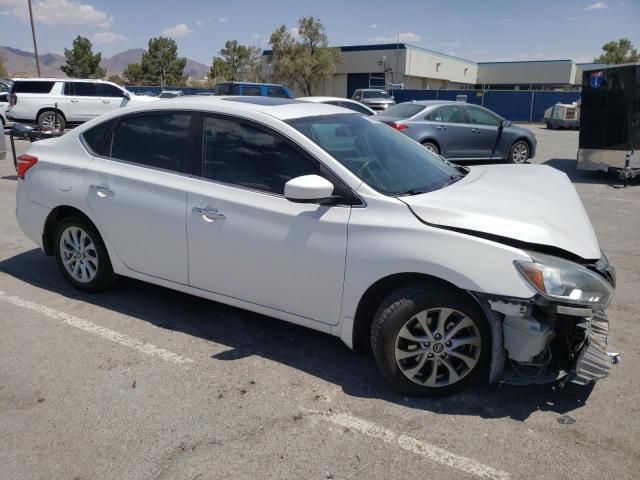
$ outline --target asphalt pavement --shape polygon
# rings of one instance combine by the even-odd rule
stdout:
[[[464,394],[436,400],[407,398],[392,391],[378,374],[372,359],[352,352],[338,339],[270,318],[136,281],[123,279],[110,291],[99,294],[78,293],[65,282],[51,257],[47,257],[19,231],[15,218],[16,177],[10,158],[0,163],[0,479],[251,479],[526,478],[603,478],[615,480],[637,478],[640,461],[640,313],[640,183],[623,188],[611,177],[576,172],[577,131],[550,131],[532,125],[540,146],[534,163],[544,163],[567,173],[580,194],[602,245],[618,272],[618,289],[609,315],[611,322],[610,350],[620,352],[622,360],[609,377],[593,386],[556,389],[546,386],[485,386]]]

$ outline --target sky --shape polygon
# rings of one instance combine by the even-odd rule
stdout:
[[[316,16],[323,22],[331,46],[354,45],[395,42],[399,34],[400,41],[475,61],[566,59],[587,63],[600,54],[601,46],[609,40],[627,37],[640,49],[640,0],[611,1],[541,0],[534,1],[516,0],[405,0],[398,2],[371,0],[293,0],[283,1],[149,0],[33,0],[39,53],[62,53],[78,34],[91,38],[95,49],[107,57],[130,48],[146,48],[149,38],[162,35],[176,39],[180,55],[209,65],[227,39],[268,48],[268,38],[275,29],[283,25],[295,32],[296,21],[302,16]],[[33,51],[26,0],[0,0],[0,45]]]

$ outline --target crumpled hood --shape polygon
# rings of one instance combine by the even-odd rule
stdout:
[[[472,167],[465,178],[452,185],[434,192],[401,198],[422,221],[433,225],[486,233],[534,244],[556,247],[588,260],[599,259],[601,254],[597,239],[582,203],[575,189],[565,174],[551,167],[540,165],[493,165]]]

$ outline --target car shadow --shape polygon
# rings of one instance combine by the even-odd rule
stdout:
[[[535,411],[549,411],[559,414],[565,414],[583,406],[591,393],[592,387],[567,386],[563,389],[550,385],[515,386],[507,385],[481,385],[468,392],[445,398],[427,399],[408,397],[394,391],[380,376],[372,359],[368,354],[351,352],[338,338],[275,319],[143,282],[123,278],[107,292],[96,294],[82,293],[72,288],[65,280],[51,257],[46,257],[36,248],[0,262],[0,271],[17,279],[42,289],[126,315],[168,330],[177,331],[226,346],[229,350],[211,355],[211,362],[232,361],[254,355],[286,365],[322,379],[340,387],[346,395],[364,398],[376,398],[407,407],[442,414],[479,416],[483,418],[511,418],[522,422]]]
[[[573,183],[584,184],[600,184],[609,185],[613,188],[619,188],[623,187],[623,183],[615,173],[610,173],[606,172],[578,170],[576,159],[559,159],[554,158],[542,163],[544,165],[550,166],[559,170],[565,173]],[[629,180],[629,185],[640,185],[640,176],[633,179]]]

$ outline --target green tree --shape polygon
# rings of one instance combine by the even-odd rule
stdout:
[[[145,85],[145,75],[141,64],[137,63],[132,63],[127,66],[123,73],[125,80],[125,85]]]
[[[183,71],[186,65],[186,58],[179,58],[177,54],[177,44],[173,39],[162,37],[157,37],[149,40],[148,49],[142,56],[141,65],[144,75],[144,80],[150,84],[171,85],[178,85],[184,82]]]
[[[603,63],[608,65],[630,63],[640,61],[640,55],[636,49],[628,38],[622,38],[617,41],[611,41],[603,45],[602,49],[604,53],[594,59],[594,63]]]
[[[304,17],[298,20],[297,37],[293,36],[284,25],[271,34],[270,43],[272,48],[271,63],[273,67],[273,76],[280,81],[285,81],[298,86],[308,96],[312,95],[315,87],[335,73],[337,63],[341,61],[340,50],[328,47],[328,39],[321,21],[314,17]]]
[[[121,77],[122,76],[116,74],[112,74],[107,77],[107,81],[120,85],[124,85],[125,83],[125,79]]]
[[[209,80],[214,83],[217,82],[227,80],[229,79],[229,75],[228,71],[227,64],[222,58],[218,57],[213,57],[212,64],[209,70]]]
[[[2,57],[0,57],[0,77],[2,78],[7,77],[9,76],[5,66],[4,63],[4,61]]]
[[[214,57],[212,63],[209,73],[209,79],[237,81],[262,81],[261,68],[261,50],[257,47],[240,44],[235,40],[229,40],[219,52],[219,56]]]
[[[106,72],[100,65],[101,61],[101,53],[93,54],[92,45],[89,39],[81,36],[77,36],[73,43],[72,49],[65,49],[64,54],[66,58],[66,65],[59,67],[67,76],[77,78],[101,78],[105,76]]]

